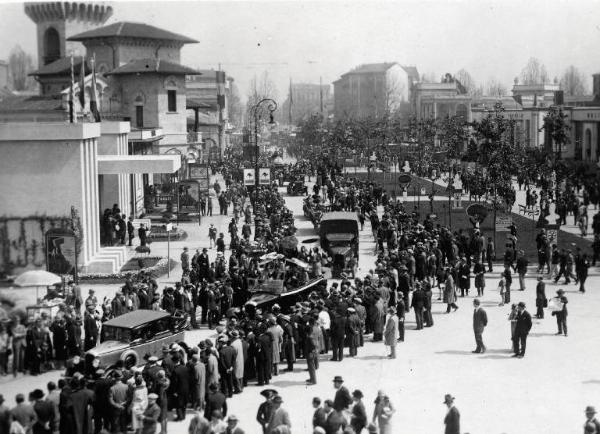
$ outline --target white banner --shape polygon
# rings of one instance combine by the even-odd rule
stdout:
[[[266,185],[270,184],[271,178],[271,172],[269,168],[260,168],[259,171],[259,183],[262,184],[266,184]]]
[[[255,185],[255,169],[251,168],[253,169],[244,169],[244,185]]]

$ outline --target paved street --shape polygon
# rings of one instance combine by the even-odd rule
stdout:
[[[387,360],[384,344],[367,342],[354,359],[346,358],[341,362],[331,362],[325,355],[317,373],[318,385],[307,387],[304,381],[307,377],[304,361],[297,363],[294,373],[283,373],[273,379],[271,386],[279,390],[290,413],[294,433],[309,433],[312,414],[311,397],[333,398],[334,392],[331,380],[334,375],[342,375],[351,391],[356,388],[363,390],[368,415],[373,411],[373,401],[378,389],[386,390],[396,408],[394,432],[417,433],[442,432],[446,408],[442,403],[445,393],[453,394],[462,416],[462,430],[466,433],[525,433],[538,432],[541,425],[544,433],[560,434],[580,431],[585,406],[599,404],[600,382],[596,361],[588,356],[590,347],[597,344],[596,313],[600,304],[600,294],[595,289],[600,282],[600,276],[588,279],[588,292],[584,295],[578,294],[575,284],[565,288],[569,303],[569,337],[555,336],[556,324],[548,312],[545,320],[535,320],[524,359],[510,358],[510,324],[508,320],[509,306],[498,307],[497,278],[487,278],[487,289],[481,303],[489,315],[489,324],[483,336],[489,351],[482,356],[470,353],[475,347],[472,329],[472,295],[458,301],[460,310],[446,315],[444,305],[437,301],[433,307],[435,327],[415,332],[414,314],[408,314],[406,341],[399,346],[397,360]],[[229,401],[230,412],[238,416],[246,433],[253,434],[262,432],[255,420],[257,407],[262,400],[257,386],[250,386]],[[189,233],[188,239],[171,245],[172,256],[178,257],[184,244],[193,249],[207,246],[206,235],[208,223],[213,222],[224,232],[230,218],[214,216],[203,220],[202,227],[188,222],[180,226]],[[11,404],[16,393],[29,391],[59,377],[58,371],[35,377],[7,378],[0,382],[0,389]],[[374,245],[368,223],[361,235],[359,275],[365,275],[374,263]],[[286,197],[286,202],[295,212],[299,241],[315,236],[312,224],[302,216],[302,197]],[[535,276],[529,276],[526,292],[512,291],[512,302],[525,301],[531,314],[535,314]],[[215,335],[205,329],[186,333],[186,341],[195,345],[199,339]],[[170,422],[169,433],[186,433],[191,411],[186,422]],[[119,285],[96,285],[99,296],[112,294]],[[177,267],[169,278],[161,277],[161,284],[178,279],[182,272]],[[560,286],[549,282],[546,293],[550,298]]]

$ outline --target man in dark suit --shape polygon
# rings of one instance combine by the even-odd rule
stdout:
[[[521,358],[524,357],[526,348],[526,342],[528,334],[532,326],[532,321],[531,316],[525,309],[525,302],[519,302],[517,308],[517,314],[515,330],[515,349],[516,353],[511,357],[517,357]]]
[[[129,243],[127,244],[132,247],[132,242],[135,237],[135,228],[133,224],[133,218],[134,217],[130,216],[127,222],[127,230]]]
[[[344,379],[340,376],[335,376],[333,380],[334,387],[337,389],[334,399],[333,406],[334,410],[339,411],[347,410],[353,401],[349,391],[343,384]]]
[[[84,347],[84,351],[88,351],[90,349],[95,347],[98,339],[99,332],[97,323],[94,314],[94,306],[89,306],[86,311],[84,315],[84,330],[85,334]]]
[[[337,311],[332,319],[330,331],[331,339],[332,343],[333,351],[332,361],[342,361],[343,359],[344,342],[346,329],[346,325],[347,319],[345,315]]]
[[[227,338],[223,337],[218,338],[219,351],[219,372],[221,380],[221,390],[231,399],[234,389],[234,373],[236,358],[236,350],[227,342]]]
[[[423,314],[426,302],[426,296],[425,292],[421,288],[421,284],[418,282],[416,282],[412,300],[411,305],[414,309],[416,321],[416,330],[420,330],[423,329]]]
[[[446,394],[444,400],[444,404],[447,404],[448,410],[444,420],[445,428],[445,434],[460,434],[460,414],[458,410],[454,405],[454,397],[449,394]]]
[[[177,416],[175,420],[176,421],[184,420],[190,389],[190,382],[191,384],[188,367],[180,362],[179,354],[175,354],[172,358],[176,364],[173,370],[171,378],[173,390],[176,395],[176,412]]]
[[[474,299],[473,302],[474,307],[473,320],[473,327],[476,344],[477,346],[473,353],[485,353],[486,348],[483,342],[482,336],[484,329],[487,325],[488,320],[487,315],[485,311],[480,305],[480,299]]]
[[[227,414],[227,407],[226,396],[218,390],[218,387],[216,383],[211,383],[209,387],[209,392],[207,396],[205,409],[204,412],[204,417],[207,418],[207,416],[211,415],[213,411],[217,410],[221,411],[224,418]]]

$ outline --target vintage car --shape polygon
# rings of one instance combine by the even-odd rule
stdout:
[[[147,310],[135,310],[109,320],[102,324],[100,339],[100,344],[86,352],[86,364],[96,357],[100,359],[100,366],[105,369],[111,369],[121,359],[127,369],[144,363],[143,357],[148,354],[162,359],[162,346],[183,342],[184,333],[187,323],[185,316],[173,316],[166,312]]]
[[[351,248],[353,254],[358,260],[359,254],[359,224],[357,215],[352,212],[331,212],[323,214],[320,221],[319,228],[319,235],[321,246],[326,253],[333,258],[337,254],[344,253],[348,247]]]
[[[261,257],[262,261],[259,265],[259,278],[248,278],[248,288],[252,295],[246,305],[246,310],[250,311],[257,308],[264,309],[269,308],[276,303],[285,311],[299,301],[305,301],[310,292],[318,289],[327,283],[326,279],[322,277],[312,278],[308,277],[308,264],[296,258],[285,258],[282,254],[270,253]]]
[[[294,195],[307,195],[308,193],[308,188],[302,180],[295,180],[288,183],[287,188],[287,194],[291,196]]]

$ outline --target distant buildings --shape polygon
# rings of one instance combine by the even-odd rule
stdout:
[[[393,112],[407,113],[411,112],[411,102],[413,87],[419,80],[417,68],[403,66],[394,62],[390,63],[378,63],[361,65],[344,74],[334,82],[334,114],[336,119],[349,118],[360,118],[373,117],[378,118]]]
[[[278,110],[278,117],[283,124],[289,124],[291,114],[292,125],[296,125],[316,114],[322,114],[324,119],[327,119],[332,112],[333,100],[330,85],[326,85],[307,83],[292,83],[289,89],[288,94],[286,99]],[[291,100],[290,97],[290,90],[291,92]]]

